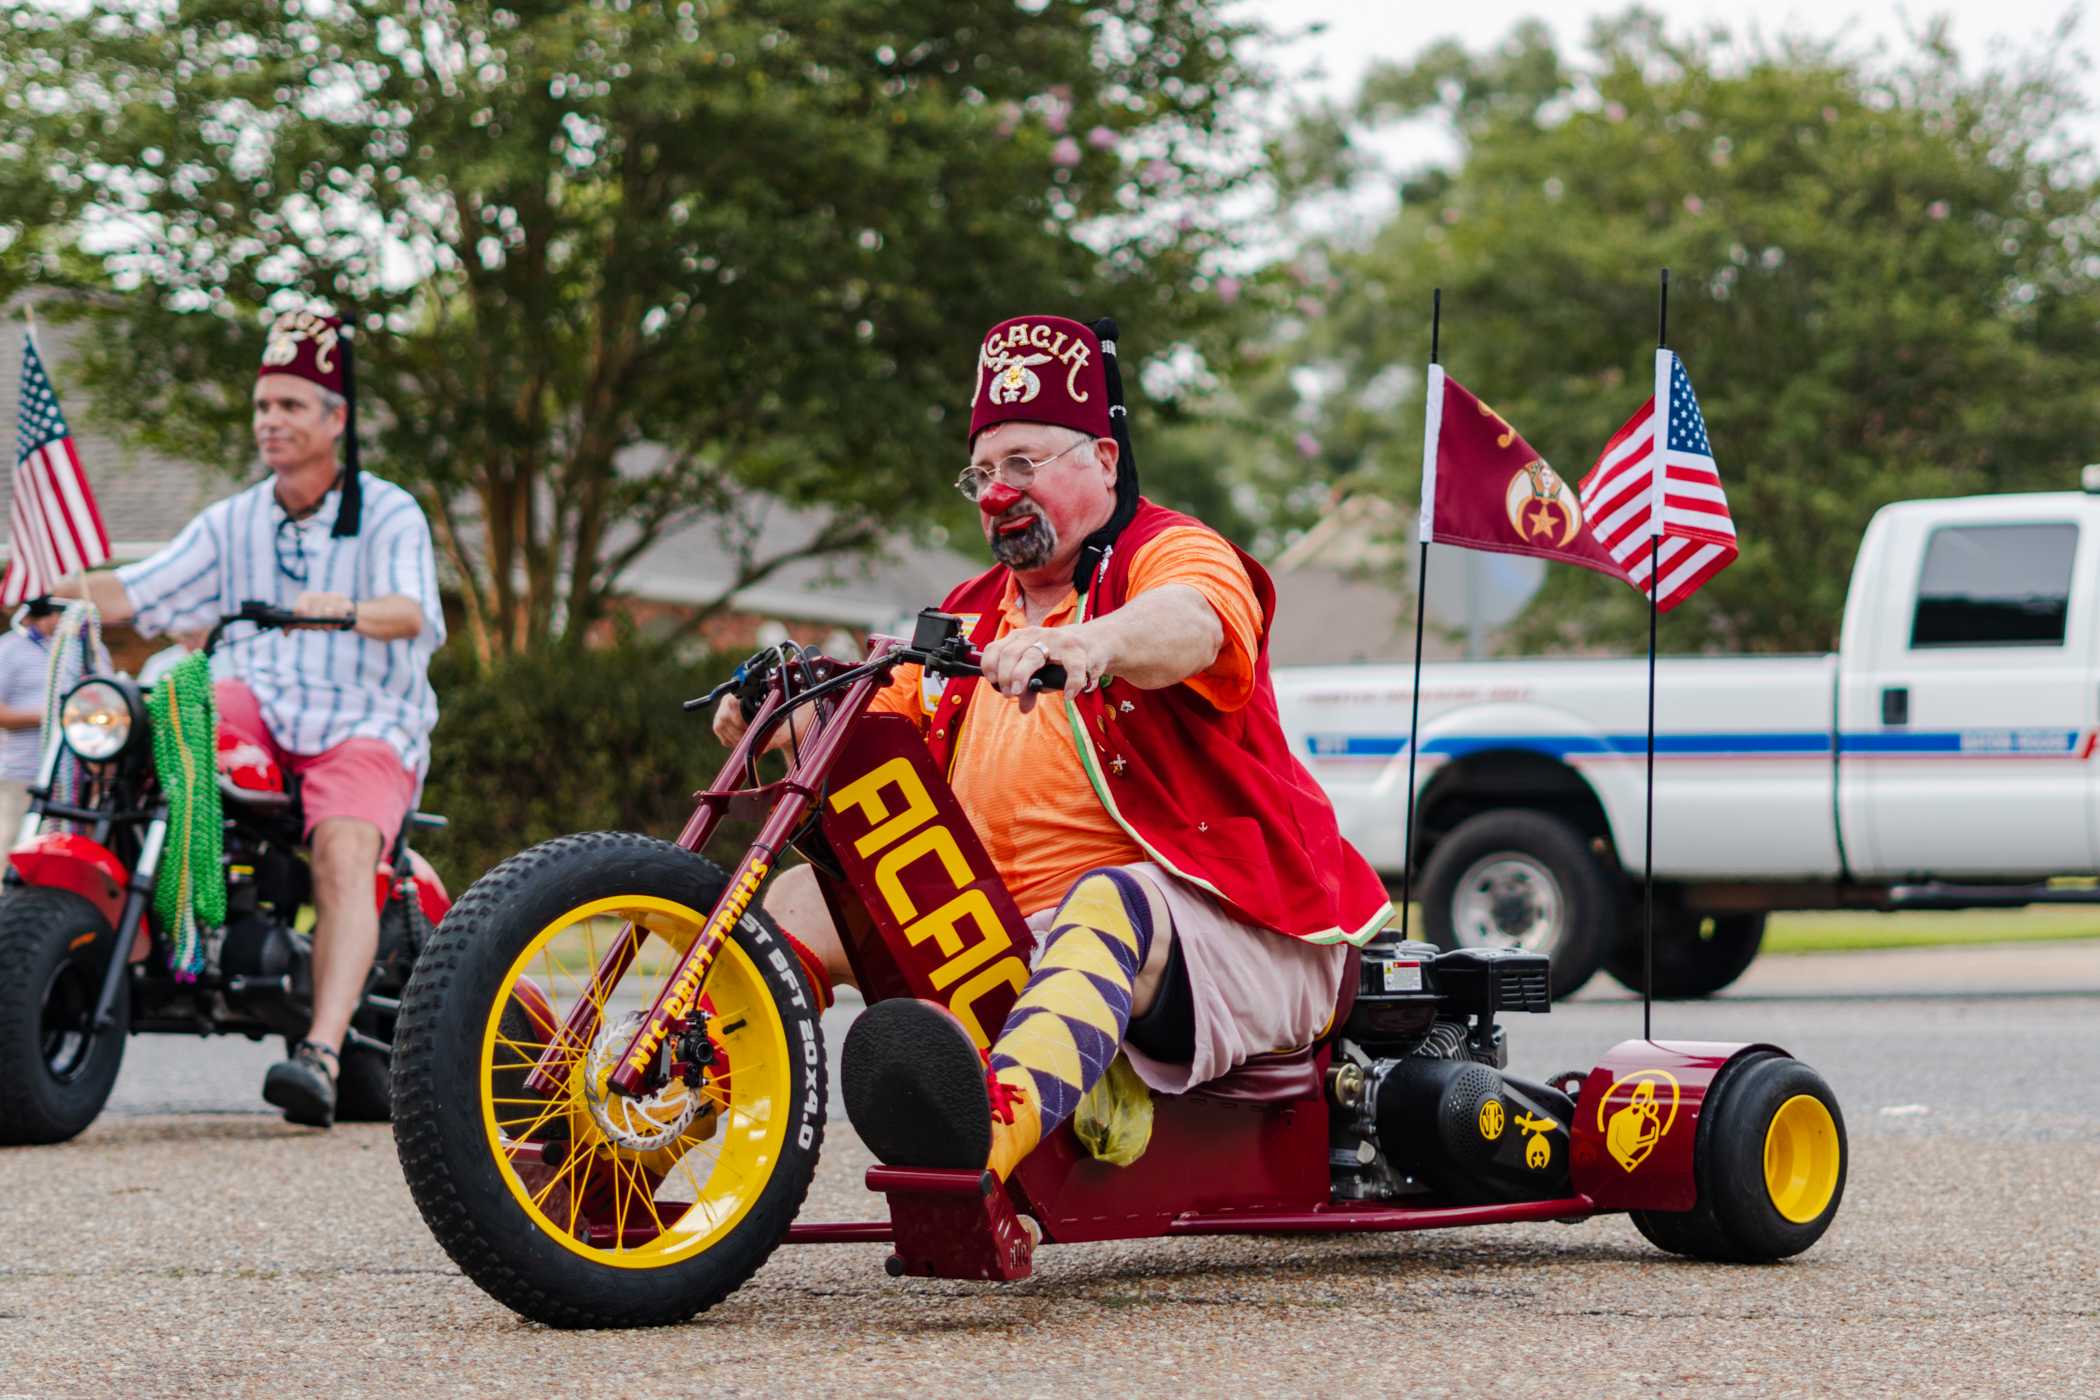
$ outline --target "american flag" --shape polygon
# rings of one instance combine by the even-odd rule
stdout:
[[[1657,350],[1655,394],[1615,434],[1580,485],[1579,500],[1591,533],[1623,568],[1628,582],[1644,593],[1650,592],[1650,538],[1659,535],[1659,584],[1654,591],[1658,611],[1668,611],[1737,558],[1736,534],[1691,380],[1673,351]]]
[[[111,552],[99,511],[33,338],[25,337],[10,531],[11,559],[0,587],[0,607],[48,593],[61,578],[108,561]]]

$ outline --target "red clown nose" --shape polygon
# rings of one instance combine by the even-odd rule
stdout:
[[[1003,482],[994,481],[978,499],[979,508],[986,516],[995,518],[1009,509],[1022,498],[1022,492]]]

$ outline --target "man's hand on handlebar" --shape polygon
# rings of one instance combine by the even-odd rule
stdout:
[[[749,727],[739,695],[733,691],[719,701],[712,722],[713,733],[725,747],[733,748]],[[813,717],[807,710],[799,710],[787,718],[787,723],[777,725],[768,736],[764,752],[779,751],[790,743],[790,728],[796,741],[800,741]]]
[[[1110,660],[1099,644],[1091,644],[1084,626],[1058,628],[1021,627],[994,641],[983,650],[981,664],[984,679],[1002,694],[1021,698],[1024,710],[1032,705],[1029,678],[1048,664],[1064,668],[1064,693],[1073,698],[1095,686],[1106,671]]]
[[[354,626],[356,621],[356,607],[351,599],[342,594],[317,592],[302,592],[295,601],[292,611],[302,619],[311,619],[294,625],[304,626],[344,628]]]

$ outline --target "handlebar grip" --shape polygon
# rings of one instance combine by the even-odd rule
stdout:
[[[1065,668],[1055,663],[1046,663],[1030,675],[1027,688],[1032,691],[1044,691],[1063,690],[1067,683],[1067,674]]]

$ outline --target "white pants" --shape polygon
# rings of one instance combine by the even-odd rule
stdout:
[[[24,780],[0,779],[0,850],[10,849],[14,846],[21,823],[27,812],[30,800],[28,783]]]
[[[1225,1074],[1255,1055],[1305,1046],[1316,1038],[1333,1017],[1347,946],[1313,944],[1247,923],[1216,898],[1147,861],[1120,867],[1157,888],[1165,901],[1188,974],[1194,1014],[1195,1048],[1190,1064],[1158,1062],[1126,1042],[1123,1049],[1140,1078],[1155,1091],[1176,1094]],[[1056,912],[1054,907],[1030,916],[1028,922],[1040,941]]]

